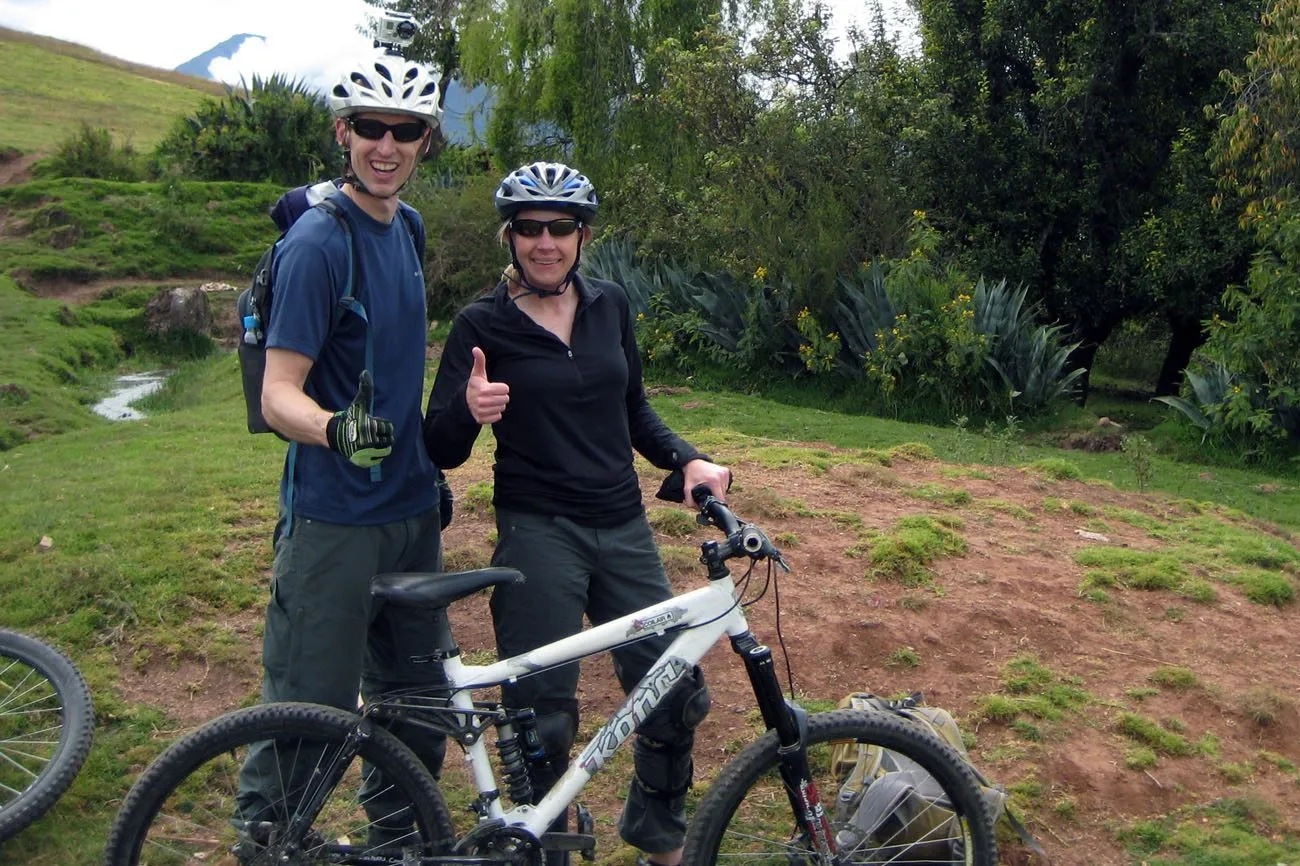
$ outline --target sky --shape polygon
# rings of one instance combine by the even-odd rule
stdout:
[[[0,26],[78,43],[122,59],[171,70],[238,33],[260,34],[264,40],[246,40],[234,57],[217,61],[210,70],[213,76],[230,84],[256,74],[264,78],[276,72],[324,87],[342,72],[347,59],[369,51],[372,43],[358,31],[376,9],[361,0],[184,0],[180,5],[174,0],[0,0]],[[838,50],[847,52],[848,42],[842,35],[850,25],[867,26],[864,0],[822,0],[832,17],[832,34],[839,37]],[[907,28],[910,17],[903,0],[885,0],[887,33]]]

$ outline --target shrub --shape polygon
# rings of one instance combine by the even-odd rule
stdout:
[[[450,318],[463,306],[495,285],[509,260],[509,251],[498,244],[496,237],[499,222],[491,197],[499,178],[486,173],[450,178],[422,169],[402,193],[403,200],[419,210],[425,221],[427,239],[425,277],[429,316]],[[583,249],[584,261],[589,253]]]
[[[340,164],[340,152],[334,137],[334,123],[323,97],[306,83],[276,74],[266,79],[254,76],[250,85],[228,86],[225,99],[205,99],[194,116],[179,119],[153,153],[159,175],[174,171],[188,178],[211,181],[266,181],[290,187],[316,180]]]
[[[145,172],[142,156],[135,151],[128,137],[119,148],[114,146],[110,132],[104,128],[96,128],[83,121],[77,132],[65,139],[59,144],[55,155],[46,161],[39,174],[63,177],[79,177],[132,182],[143,179]]]

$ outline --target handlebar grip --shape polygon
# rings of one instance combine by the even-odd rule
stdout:
[[[741,525],[739,521],[727,506],[720,500],[713,496],[706,485],[697,485],[691,492],[693,497],[700,506],[701,513],[720,530],[729,537],[740,531]]]

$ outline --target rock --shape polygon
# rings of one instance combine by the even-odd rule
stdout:
[[[1078,536],[1087,540],[1095,541],[1105,543],[1109,543],[1110,539],[1106,536],[1102,534],[1090,531],[1079,529],[1074,530]]]
[[[179,331],[188,331],[198,334],[208,334],[212,327],[212,316],[207,294],[199,288],[189,287],[178,287],[162,290],[146,304],[145,313],[148,333],[161,334]]]
[[[205,293],[218,292],[229,292],[238,291],[238,288],[227,283],[216,281],[203,283],[199,288],[200,291]]]

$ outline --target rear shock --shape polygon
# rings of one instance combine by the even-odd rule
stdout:
[[[535,711],[530,708],[524,708],[514,713],[510,720],[498,725],[499,738],[496,744],[500,757],[506,793],[510,800],[517,805],[532,803],[533,787],[528,765],[545,757],[545,750],[537,728]]]

